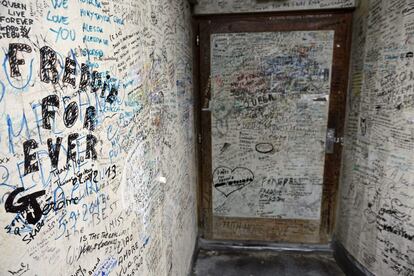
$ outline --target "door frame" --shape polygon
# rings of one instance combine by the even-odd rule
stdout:
[[[275,31],[304,30],[335,30],[334,49],[334,58],[332,66],[331,97],[335,97],[337,100],[330,102],[327,128],[335,128],[337,137],[343,137],[345,118],[352,31],[352,9],[322,10],[286,12],[273,12],[234,14],[199,15],[193,16],[194,48],[194,85],[195,121],[197,137],[197,153],[198,175],[197,179],[198,211],[198,220],[201,237],[210,240],[244,240],[302,243],[312,243],[327,244],[331,239],[334,227],[341,165],[342,145],[339,143],[334,145],[334,154],[325,154],[324,182],[322,196],[321,219],[317,226],[304,220],[287,220],[283,223],[274,223],[275,219],[257,218],[243,219],[244,224],[236,223],[240,218],[235,219],[229,218],[214,221],[212,210],[212,184],[211,128],[211,112],[202,111],[203,106],[209,97],[208,74],[204,74],[203,64],[210,67],[210,60],[201,60],[211,56],[203,52],[203,43],[210,46],[210,35],[213,31],[218,29],[222,32],[241,32],[240,27],[245,32],[263,32],[262,26],[259,31],[256,26],[269,22],[269,31],[275,23],[292,22],[296,27],[291,29],[283,27]],[[305,228],[313,229],[319,226],[318,235],[307,235],[302,233],[298,235],[288,235],[288,239],[277,239],[277,235],[264,231],[259,227],[255,227],[259,221],[264,222],[276,232],[281,231],[295,233],[296,228],[288,225],[300,225]],[[231,230],[239,227],[245,227],[249,233],[256,233],[261,234],[260,238],[249,235],[234,235]],[[228,226],[229,232],[224,227],[222,234],[214,233],[213,223],[224,224]],[[238,27],[226,29],[220,26],[238,22]]]

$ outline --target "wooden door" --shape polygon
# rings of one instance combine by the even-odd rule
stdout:
[[[247,15],[198,17],[199,53],[199,99],[201,143],[200,149],[202,186],[201,191],[201,216],[203,235],[206,239],[247,240],[301,243],[327,243],[333,228],[342,149],[340,141],[343,134],[345,112],[351,23],[351,13],[345,11],[339,12]]]

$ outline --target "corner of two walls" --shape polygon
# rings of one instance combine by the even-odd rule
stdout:
[[[33,275],[187,275],[197,235],[192,73],[191,17],[189,4],[184,0],[133,1],[129,0],[37,0],[33,1],[6,0],[0,2],[0,57],[2,65],[0,75],[0,275]]]
[[[381,276],[414,274],[414,189],[414,69],[414,3],[410,0],[372,0],[344,1],[338,4],[323,0],[312,2],[291,0],[283,3],[275,2],[259,2],[255,0],[228,1],[214,0],[199,0],[194,10],[196,14],[273,11],[301,9],[342,8],[358,4],[354,17],[353,43],[351,67],[351,78],[348,99],[346,127],[336,231],[336,238],[361,265],[375,275]]]
[[[354,16],[353,45],[351,67],[351,80],[348,98],[348,109],[343,156],[339,203],[336,232],[336,238],[359,263],[376,276],[402,275],[412,275],[414,271],[414,161],[413,157],[414,143],[414,62],[413,54],[414,42],[414,4],[408,0],[361,0]]]

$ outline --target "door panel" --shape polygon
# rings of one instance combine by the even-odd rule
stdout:
[[[210,108],[212,119],[211,125],[212,145],[213,195],[213,216],[258,218],[267,217],[283,219],[306,219],[319,220],[321,203],[325,152],[325,137],[327,128],[334,31],[298,31],[288,32],[232,33],[211,35],[211,97]]]
[[[336,14],[334,19],[331,14],[227,18],[200,20],[200,77],[202,105],[201,117],[202,123],[202,160],[204,237],[212,239],[250,240],[262,240],[315,243],[327,241],[333,222],[337,182],[339,173],[341,148],[339,144],[335,144],[329,154],[325,152],[327,128],[341,135],[343,128],[349,41],[350,15],[346,14]]]

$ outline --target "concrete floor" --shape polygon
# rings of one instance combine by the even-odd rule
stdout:
[[[242,252],[234,251],[212,251],[200,250],[193,271],[193,276],[344,276],[344,274],[335,262],[331,254],[325,253],[290,253],[247,251]]]

